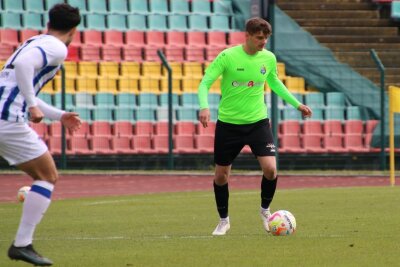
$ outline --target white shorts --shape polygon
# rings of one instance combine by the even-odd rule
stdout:
[[[21,122],[12,122],[0,120],[0,156],[7,160],[10,165],[18,165],[29,161],[39,157],[45,153],[48,149],[46,145],[43,141],[38,135],[28,124]]]

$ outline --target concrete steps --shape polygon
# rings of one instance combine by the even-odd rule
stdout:
[[[398,36],[398,29],[394,27],[349,27],[345,26],[341,27],[315,26],[312,27],[308,26],[303,28],[309,32],[314,35],[329,35],[327,36],[338,35],[363,36]]]
[[[288,15],[294,19],[310,19],[308,18],[314,19],[318,18],[319,19],[341,19],[345,18],[350,19],[375,19],[379,18],[379,12],[376,10],[369,11],[361,10],[284,10]]]
[[[380,27],[395,26],[394,22],[388,19],[334,19],[336,20],[328,19],[315,19],[311,20],[307,19],[297,19],[297,23],[301,26],[304,27],[310,26],[308,27],[327,27],[325,26],[337,27],[341,26],[346,27]]]

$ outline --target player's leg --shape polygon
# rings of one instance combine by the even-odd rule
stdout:
[[[230,223],[228,214],[229,194],[228,182],[231,168],[231,165],[223,166],[216,164],[215,169],[215,176],[213,184],[214,188],[215,199],[218,212],[220,219],[219,223],[213,232],[213,235],[224,235],[230,228]]]
[[[10,258],[18,260],[22,260],[42,266],[50,266],[53,262],[46,258],[41,257],[32,247],[33,236],[37,225],[40,223],[51,202],[51,195],[54,188],[54,185],[58,178],[57,170],[53,158],[47,150],[42,156],[24,163],[17,165],[18,168],[31,176],[34,180],[31,189],[28,193],[24,203],[22,215],[20,223],[15,240],[9,251]]]

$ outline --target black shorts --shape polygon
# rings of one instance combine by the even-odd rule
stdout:
[[[270,126],[269,119],[264,119],[255,123],[242,125],[226,123],[218,120],[216,126],[214,148],[214,162],[219,165],[223,166],[227,166],[231,164],[246,144],[249,145],[252,151],[255,156],[275,156],[275,146]]]

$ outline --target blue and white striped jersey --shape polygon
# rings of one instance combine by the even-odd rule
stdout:
[[[35,95],[37,95],[42,87],[54,77],[67,55],[68,51],[66,45],[57,38],[51,35],[44,34],[35,36],[29,39],[18,48],[11,56],[5,64],[0,73],[0,119],[8,121],[17,122],[25,121],[27,108],[26,102],[22,94],[21,94],[15,74],[13,63],[21,55],[27,55],[38,48],[42,57],[42,66],[39,68],[34,70],[34,74],[32,78],[32,82]]]

